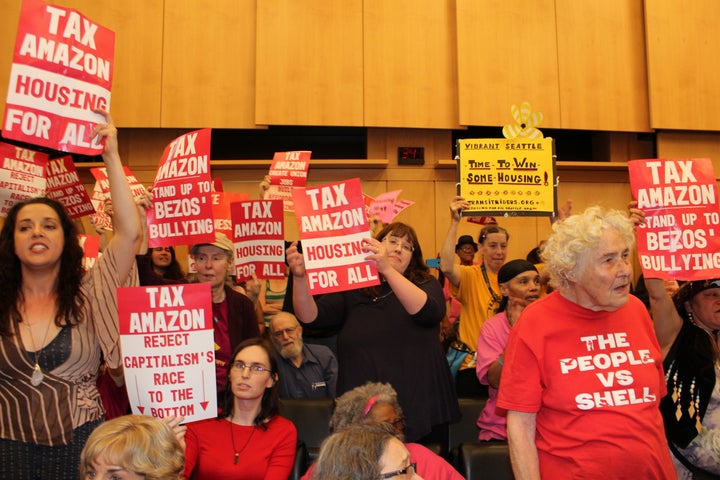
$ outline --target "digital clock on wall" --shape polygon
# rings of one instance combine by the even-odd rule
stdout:
[[[424,147],[398,147],[398,165],[424,165]]]

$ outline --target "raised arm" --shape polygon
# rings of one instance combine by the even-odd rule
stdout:
[[[304,323],[310,323],[314,321],[318,314],[317,306],[309,290],[306,277],[306,272],[303,255],[298,251],[297,242],[293,242],[290,247],[286,250],[286,257],[291,275],[293,276],[293,283],[292,296],[294,313],[298,319]]]
[[[670,295],[665,287],[665,283],[662,279],[645,277],[644,281],[648,292],[651,314],[653,321],[656,335],[664,358],[675,340],[682,326],[683,321],[678,312]],[[637,226],[645,223],[645,216],[644,212],[636,207],[637,202],[631,202],[629,206],[630,218],[634,225]]]
[[[455,263],[455,247],[458,228],[461,217],[460,212],[469,207],[468,203],[463,197],[457,196],[452,199],[450,205],[451,219],[447,234],[443,243],[440,255],[440,269],[452,285],[458,286],[460,282],[460,266]]]
[[[95,111],[105,117],[106,123],[97,125],[93,131],[92,136],[97,139],[105,140],[105,148],[102,156],[107,172],[115,214],[113,226],[114,233],[109,243],[116,253],[118,278],[124,279],[129,273],[135,261],[135,256],[141,237],[140,220],[135,202],[124,172],[118,150],[117,131],[108,112],[100,110]]]

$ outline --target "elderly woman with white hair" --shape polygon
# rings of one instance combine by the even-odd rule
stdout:
[[[629,293],[632,270],[629,256],[634,244],[633,225],[624,213],[595,206],[555,224],[542,252],[554,292],[526,307],[511,332],[505,358],[497,406],[507,411],[507,431],[513,469],[517,480],[548,478],[637,478],[663,480],[676,478],[664,433],[659,403],[666,390],[660,350],[649,315],[643,304]]]

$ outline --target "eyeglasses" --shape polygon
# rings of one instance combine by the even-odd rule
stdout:
[[[389,246],[393,249],[396,249],[399,245],[402,250],[408,253],[412,253],[414,251],[414,247],[410,244],[402,241],[396,237],[391,236],[387,236],[382,240],[386,241]]]
[[[401,417],[389,422],[394,428],[399,429],[404,429],[406,426],[406,418],[404,417]]]
[[[266,372],[272,373],[271,369],[260,364],[252,363],[254,364],[246,364],[242,361],[237,361],[232,364],[232,368],[235,368],[244,372],[246,368],[250,370],[251,374],[260,375]]]
[[[477,249],[475,247],[468,245],[467,245],[459,248],[458,250],[463,252],[466,253],[472,253],[476,252]]]
[[[292,336],[297,329],[298,328],[296,325],[295,327],[291,327],[275,331],[271,334],[276,338],[279,339],[283,338],[284,334],[287,334],[288,336]]]
[[[412,478],[416,472],[416,463],[412,463],[404,469],[386,473],[380,475],[378,479],[386,479],[402,475],[404,475],[408,478]]]

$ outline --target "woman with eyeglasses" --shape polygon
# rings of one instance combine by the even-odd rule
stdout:
[[[323,442],[318,459],[316,472],[313,478],[325,480],[380,480],[385,479],[404,480],[424,480],[416,471],[416,464],[412,463],[411,457],[405,446],[392,432],[392,427],[386,424],[371,424],[354,425],[331,435]]]
[[[241,478],[245,480],[287,480],[292,470],[296,451],[297,431],[292,422],[278,415],[278,364],[273,347],[260,337],[242,341],[234,350],[229,365],[225,387],[219,396],[221,412],[217,418],[190,423],[185,436],[186,454],[184,478],[198,480],[228,478]]]
[[[352,389],[336,399],[335,406],[330,422],[330,428],[332,432],[338,432],[353,426],[371,423],[382,423],[392,427],[391,431],[400,440],[404,439],[403,432],[406,424],[406,420],[394,389],[389,383],[368,382],[364,385]],[[416,465],[415,472],[421,475],[426,480],[462,480],[463,478],[452,466],[441,457],[426,447],[416,443],[404,443],[412,462]],[[313,464],[302,480],[324,477],[314,477],[316,466]]]
[[[452,378],[439,338],[439,325],[445,314],[445,302],[440,284],[430,273],[425,263],[415,231],[407,224],[393,223],[384,227],[375,238],[368,238],[363,248],[368,254],[366,259],[375,263],[381,278],[381,284],[375,287],[327,294],[315,299],[309,293],[303,256],[293,243],[287,251],[287,259],[293,278],[293,306],[298,319],[315,327],[342,326],[337,339],[338,362],[339,366],[337,389],[339,395],[369,381],[388,382],[397,390],[400,402],[405,405],[408,421],[405,433],[407,439],[412,442],[448,445],[448,423],[460,416]]]

